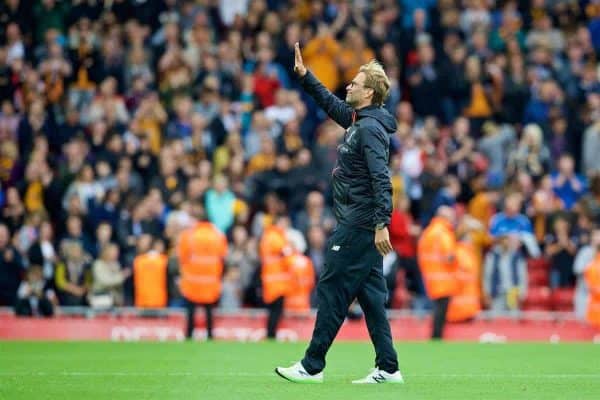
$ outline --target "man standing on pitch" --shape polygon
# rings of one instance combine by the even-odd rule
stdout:
[[[338,225],[327,245],[324,268],[317,287],[318,311],[312,339],[303,359],[288,368],[277,367],[275,371],[282,377],[294,382],[322,382],[326,355],[347,313],[349,305],[356,297],[364,312],[368,329],[376,352],[375,369],[364,378],[352,383],[403,383],[403,378],[398,368],[397,355],[393,347],[390,327],[384,310],[387,292],[382,270],[383,256],[392,250],[388,230],[392,208],[391,185],[388,164],[390,135],[396,131],[396,121],[382,106],[389,92],[390,83],[381,65],[375,61],[365,64],[347,87],[346,103],[329,92],[304,65],[298,43],[295,44],[295,70],[303,87],[329,115],[334,120],[347,130],[342,144],[338,147],[337,162],[332,174],[335,213]]]

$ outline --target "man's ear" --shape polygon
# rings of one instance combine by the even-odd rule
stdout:
[[[373,99],[374,93],[374,89],[370,88],[366,88],[367,90],[367,96],[365,97],[372,99]]]

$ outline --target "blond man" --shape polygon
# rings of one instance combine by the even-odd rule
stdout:
[[[322,383],[326,355],[345,318],[350,304],[357,299],[363,309],[370,336],[376,351],[375,368],[365,378],[357,380],[352,383],[402,383],[403,379],[398,367],[397,355],[393,347],[391,331],[385,312],[387,291],[383,273],[383,256],[392,250],[387,226],[390,222],[392,207],[392,190],[388,166],[390,135],[396,131],[396,121],[383,107],[383,103],[389,93],[390,83],[381,65],[374,60],[361,66],[358,73],[346,87],[347,93],[345,102],[330,93],[304,65],[299,45],[295,44],[295,70],[305,91],[312,96],[334,121],[346,129],[344,140],[338,147],[337,162],[332,174],[335,214],[338,224],[327,244],[324,268],[317,287],[318,310],[312,339],[303,359],[288,368],[276,367],[277,374],[293,382]]]

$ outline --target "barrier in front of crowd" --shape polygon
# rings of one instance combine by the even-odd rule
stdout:
[[[146,309],[124,308],[102,311],[85,308],[73,308],[63,307],[51,318],[15,317],[11,309],[0,307],[0,340],[101,340],[124,341],[184,341],[185,316],[182,309]],[[538,312],[532,311],[501,315],[482,312],[474,321],[448,324],[444,337],[448,340],[492,342],[533,341],[552,342],[571,341],[600,342],[600,331],[575,318],[572,312]],[[217,340],[258,341],[265,339],[265,310],[243,309],[236,311],[217,310],[213,335]],[[395,310],[389,312],[394,340],[427,340],[430,333],[430,320],[427,315]],[[309,340],[314,324],[314,312],[308,315],[287,315],[281,322],[277,338],[282,341]],[[363,320],[346,320],[337,337],[342,340],[368,340],[368,334]],[[195,340],[203,340],[205,336],[203,312],[199,311],[196,318]]]

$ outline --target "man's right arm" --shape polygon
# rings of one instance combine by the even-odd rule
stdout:
[[[314,98],[318,105],[337,123],[344,128],[348,128],[352,123],[352,115],[353,111],[352,107],[331,93],[311,72],[307,70],[306,74],[300,78],[300,82],[305,91]]]
[[[319,106],[324,109],[331,118],[344,128],[348,128],[352,123],[353,108],[346,103],[335,96],[304,66],[301,52],[300,50],[299,43],[295,43],[295,59],[294,70],[299,77],[300,82],[306,92],[313,97]]]

